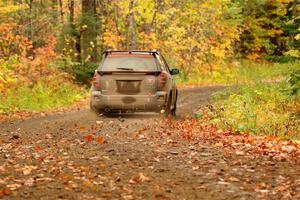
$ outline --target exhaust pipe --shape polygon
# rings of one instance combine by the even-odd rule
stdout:
[[[107,108],[104,109],[105,112],[108,113],[112,110],[111,109],[107,107]]]

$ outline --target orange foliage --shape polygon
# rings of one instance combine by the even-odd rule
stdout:
[[[27,51],[29,51],[32,47],[32,45],[28,38],[27,38],[16,31],[21,27],[15,23],[1,23],[0,26],[0,57],[4,59],[8,59],[11,56],[15,55],[19,55],[26,56]]]
[[[20,57],[20,62],[17,64],[16,69],[18,69],[19,81],[24,82],[30,83],[35,83],[42,77],[46,77],[52,75],[57,74],[57,69],[49,67],[49,63],[57,59],[58,57],[54,50],[56,45],[56,39],[52,36],[48,36],[48,38],[45,46],[38,48],[33,51],[33,56],[27,57],[23,57],[25,56]]]
[[[18,31],[21,27],[14,23],[0,23],[0,59],[0,64],[3,66],[0,70],[0,91],[5,93],[9,89],[17,87],[21,84],[22,85],[27,85],[31,86],[35,85],[42,79],[49,83],[51,81],[57,83],[54,85],[59,85],[59,82],[69,80],[74,80],[71,76],[61,71],[56,67],[52,67],[53,63],[60,57],[55,51],[55,49],[57,42],[55,37],[51,35],[48,36],[44,46],[33,50],[31,41],[27,38],[21,35]]]

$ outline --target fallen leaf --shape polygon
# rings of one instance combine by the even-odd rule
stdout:
[[[85,141],[89,142],[93,140],[94,139],[92,135],[88,134],[90,135],[86,135],[84,138]]]
[[[28,179],[24,182],[25,187],[26,186],[33,186],[34,184],[34,179],[32,178],[30,178]]]
[[[21,169],[23,174],[26,175],[27,175],[31,174],[32,170],[37,169],[37,167],[35,166],[26,166]]]
[[[132,195],[122,195],[123,199],[127,200],[131,200],[134,199]]]
[[[234,153],[236,153],[236,155],[244,155],[246,154],[242,151],[238,150]]]
[[[229,177],[228,181],[229,180],[235,182],[241,181],[237,178],[235,177]]]
[[[4,166],[0,166],[0,172],[4,172],[5,171],[5,167]]]
[[[11,184],[6,186],[11,190],[15,190],[21,187],[21,185],[19,184]]]
[[[0,190],[0,198],[1,198],[6,195],[9,195],[13,192],[9,189],[7,188],[3,188],[5,189]]]
[[[223,147],[223,143],[221,142],[216,143],[214,146],[217,147]]]
[[[104,143],[105,141],[104,137],[102,136],[98,136],[96,140],[97,143],[100,144]]]
[[[134,179],[130,179],[129,182],[131,184],[136,184],[138,182]]]
[[[288,190],[290,187],[289,185],[285,185],[283,186],[279,186],[275,188],[276,191],[281,192]]]
[[[85,130],[85,127],[79,127],[79,131],[82,132]]]
[[[142,173],[139,173],[138,176],[134,177],[131,179],[129,181],[130,184],[142,183],[143,182],[151,180]]]
[[[217,183],[221,185],[229,185],[229,183],[224,181],[218,181]]]
[[[35,149],[35,150],[41,152],[39,151],[43,151],[43,150],[40,146],[36,146]]]
[[[139,178],[140,182],[143,182],[151,180],[142,173],[139,173]]]

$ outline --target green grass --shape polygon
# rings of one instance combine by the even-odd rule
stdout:
[[[248,132],[254,134],[274,135],[286,139],[300,139],[300,119],[298,115],[299,114],[297,110],[299,106],[299,98],[288,94],[285,89],[288,87],[286,82],[280,83],[268,83],[270,84],[263,83],[252,85],[243,86],[236,91],[231,91],[222,95],[227,95],[226,100],[220,95],[215,104],[216,109],[215,114],[215,121],[224,128],[235,130],[237,132]]]
[[[209,72],[195,72],[188,77],[188,79],[182,74],[176,77],[177,85],[231,85],[248,84],[257,82],[262,81],[269,81],[269,82],[282,80],[292,72],[299,68],[300,64],[299,62],[291,63],[277,63],[261,62],[257,63],[252,61],[242,60],[242,61],[229,64],[220,67],[215,71],[211,73]]]
[[[0,112],[4,113],[21,111],[42,111],[69,105],[85,96],[86,91],[85,91],[76,85],[68,81],[59,81],[55,80],[49,81],[41,80],[33,86],[26,85],[22,85],[13,89],[8,90],[5,94],[0,94],[0,100],[1,98],[0,107]]]
[[[287,81],[292,72],[300,70],[300,62],[282,63],[276,63],[262,62],[256,63],[251,61],[243,60],[219,69],[211,73],[194,73],[185,80],[183,75],[177,77],[177,82],[181,85],[228,85],[229,89],[216,95],[214,109],[212,113],[213,122],[222,128],[231,130],[237,133],[244,132],[257,135],[258,134],[277,136],[284,139],[300,139],[300,90],[299,80],[300,82],[299,72],[293,75],[293,81]]]

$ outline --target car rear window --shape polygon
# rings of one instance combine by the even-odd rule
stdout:
[[[105,59],[101,68],[101,71],[152,71],[156,71],[158,70],[157,65],[155,58],[151,55],[108,55]]]

